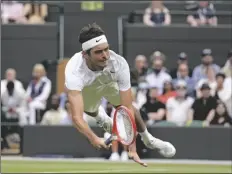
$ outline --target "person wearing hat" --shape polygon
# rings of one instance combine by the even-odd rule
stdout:
[[[188,113],[190,112],[192,104],[193,104],[194,100],[192,97],[187,96],[187,85],[185,81],[181,80],[179,80],[176,85],[175,87],[176,91],[176,96],[168,99],[166,105],[167,115],[166,113],[167,121],[173,122],[180,126],[184,126],[189,120]]]
[[[196,95],[198,98],[201,97],[202,94],[200,89],[202,85],[202,84],[207,83],[210,87],[211,91],[210,89],[210,94],[213,96],[215,96],[215,91],[217,87],[216,78],[215,78],[217,73],[215,71],[212,66],[210,66],[206,68],[206,78],[203,78],[201,79],[197,82],[195,87],[196,91]]]
[[[219,65],[213,63],[213,61],[212,50],[207,48],[202,50],[201,56],[202,60],[201,58],[202,63],[194,68],[192,77],[195,83],[197,83],[200,79],[204,79],[207,78],[206,73],[207,69],[210,67],[212,67],[216,74],[217,73],[220,71],[220,66],[217,66]]]
[[[181,52],[178,56],[177,64],[177,68],[172,69],[170,72],[171,77],[174,79],[178,77],[178,70],[180,65],[182,64],[186,64],[188,67],[188,56],[185,52]],[[192,69],[188,68],[190,78],[192,75]]]
[[[165,119],[165,103],[164,105],[161,101],[160,102],[158,96],[159,98],[158,88],[156,87],[152,87],[147,91],[146,98],[147,101],[146,102],[141,108],[141,112],[147,114],[144,114],[144,118],[143,119],[146,123],[146,124],[150,126],[157,122],[158,122]]]
[[[203,83],[200,89],[202,94],[200,98],[197,98],[194,102],[192,106],[192,109],[189,115],[189,117],[190,117],[194,120],[204,121],[204,125],[209,125],[210,123],[213,119],[215,115],[215,110],[217,106],[217,100],[216,98],[211,96],[210,93],[210,87],[207,83]]]
[[[227,60],[228,59],[225,64],[223,68],[220,70],[228,77],[232,77],[232,49],[228,52],[227,56]]]

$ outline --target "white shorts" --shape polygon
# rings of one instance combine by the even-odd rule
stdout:
[[[84,103],[84,111],[87,112],[93,113],[98,111],[98,109],[100,106],[102,97],[103,97],[114,106],[118,106],[120,105],[120,101],[119,88],[117,82],[111,82],[107,84],[102,84],[104,85],[97,83],[90,85],[92,86],[87,86],[82,90],[82,94]]]

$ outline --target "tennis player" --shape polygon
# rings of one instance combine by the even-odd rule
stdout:
[[[122,105],[126,107],[131,111],[135,118],[138,133],[141,135],[142,140],[147,147],[153,149],[158,149],[161,154],[166,157],[171,157],[175,155],[176,150],[172,144],[154,137],[149,133],[139,113],[132,104],[132,98],[129,67],[127,61],[122,57],[109,49],[108,41],[103,30],[98,25],[94,23],[83,28],[80,32],[79,41],[82,45],[82,51],[75,54],[68,62],[65,69],[65,85],[67,89],[68,100],[69,100],[72,112],[73,121],[77,129],[83,134],[84,134],[94,147],[99,149],[108,147],[105,143],[103,138],[98,137],[89,127],[83,118],[83,112],[95,118],[98,125],[111,134],[113,122],[111,117],[109,117],[101,105],[101,101],[102,97],[106,98],[110,103],[116,107]],[[130,149],[128,155],[133,159],[140,161],[136,151],[135,143]]]

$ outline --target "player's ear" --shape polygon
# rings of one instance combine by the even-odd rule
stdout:
[[[88,54],[86,51],[82,51],[82,56],[85,58],[87,58]]]

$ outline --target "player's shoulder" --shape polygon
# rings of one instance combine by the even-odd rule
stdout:
[[[118,62],[125,61],[126,61],[124,57],[116,53],[112,50],[109,50],[110,56],[113,60],[117,60]]]
[[[128,64],[128,63],[124,57],[118,54],[111,50],[109,50],[110,54],[110,58],[114,65],[115,66],[119,66],[119,67],[123,66],[127,66]]]
[[[69,59],[69,60],[66,65],[65,70],[65,74],[73,73],[79,71],[81,68],[83,62],[82,53],[80,52],[76,53]]]

